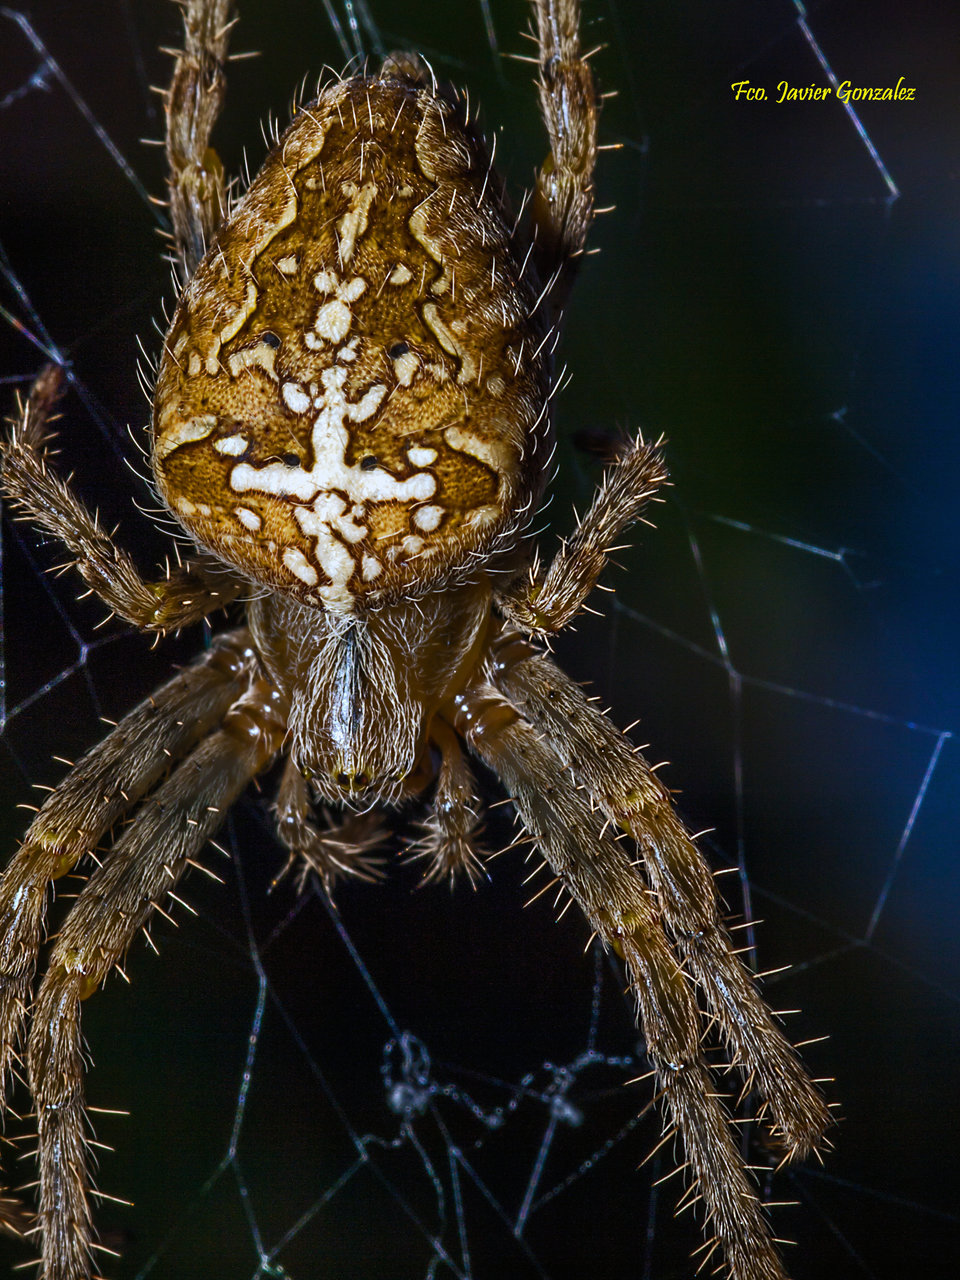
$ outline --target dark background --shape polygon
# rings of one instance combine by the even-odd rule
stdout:
[[[953,1276],[960,1254],[956,1163],[960,880],[956,849],[958,399],[958,27],[947,5],[832,2],[808,7],[809,29],[842,81],[915,86],[915,102],[860,104],[858,114],[899,198],[838,103],[734,103],[730,84],[826,83],[793,4],[594,0],[585,16],[606,103],[598,196],[617,211],[598,220],[561,351],[573,377],[559,404],[561,473],[551,514],[559,532],[588,500],[598,466],[571,442],[576,431],[637,428],[666,435],[674,489],[622,562],[615,602],[557,645],[562,662],[650,746],[693,829],[716,828],[707,843],[718,867],[744,862],[762,969],[794,965],[765,988],[797,1039],[831,1034],[806,1052],[842,1117],[828,1162],[777,1177],[769,1196],[800,1203],[776,1214],[794,1278]],[[652,1115],[629,1127],[650,1096],[636,1043],[616,972],[582,955],[588,931],[571,910],[556,928],[549,894],[528,908],[521,851],[498,858],[481,890],[416,889],[416,871],[399,867],[386,885],[343,889],[337,900],[359,967],[318,899],[268,887],[282,859],[269,834],[269,779],[237,809],[225,839],[234,861],[207,854],[226,887],[193,876],[185,892],[199,916],[156,929],[161,961],[137,944],[126,972],[86,1005],[91,1104],[133,1113],[98,1119],[102,1189],[136,1204],[103,1203],[97,1218],[124,1261],[103,1263],[110,1277],[424,1277],[437,1238],[456,1263],[436,1275],[685,1278],[699,1234],[689,1215],[672,1220],[678,1180],[651,1192],[651,1181],[673,1168],[669,1152],[636,1171],[660,1133]],[[102,129],[149,193],[162,191],[160,153],[137,140],[161,135],[155,94],[170,64],[156,49],[179,41],[175,9],[161,0],[46,3],[28,6],[33,29],[93,116],[93,127],[18,25],[0,16],[0,336],[5,405],[41,365],[44,345],[71,363],[62,461],[148,569],[165,545],[129,502],[149,499],[121,459],[149,415],[135,378],[136,336],[155,354],[159,299],[172,297],[153,210],[105,148]],[[21,526],[4,526],[3,837],[11,848],[27,817],[14,809],[99,736],[98,715],[117,718],[204,641],[199,633],[150,646],[75,597],[75,581],[44,576],[60,554]],[[385,46],[419,47],[441,75],[469,85],[516,191],[544,151],[528,66],[493,54],[479,1],[370,3]],[[262,157],[261,119],[280,116],[301,77],[346,61],[321,0],[246,0],[232,48],[262,55],[234,65],[218,146],[229,170]],[[380,1073],[385,1045],[399,1030],[419,1037],[433,1059],[431,1107],[405,1138]],[[551,1088],[588,1048],[595,992],[600,1062],[574,1069],[567,1112],[551,1135],[530,1219],[520,1244],[510,1232],[549,1125]],[[526,53],[521,0],[490,0],[500,49]],[[231,1146],[252,1027],[256,1046],[234,1160]],[[502,808],[489,819],[488,846],[507,844],[512,828]],[[723,881],[731,912],[745,909],[736,875]],[[32,1179],[9,1149],[3,1163],[12,1182]]]

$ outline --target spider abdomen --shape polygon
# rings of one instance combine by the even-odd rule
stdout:
[[[392,60],[379,78],[340,81],[300,110],[221,229],[180,301],[160,362],[154,421],[153,466],[169,507],[200,543],[256,580],[344,614],[469,578],[479,560],[511,550],[539,495],[548,440],[549,363],[537,304],[542,289],[506,214],[502,191],[485,148],[456,105]]]

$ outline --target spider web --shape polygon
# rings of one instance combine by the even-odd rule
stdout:
[[[815,1074],[836,1076],[841,1120],[828,1164],[762,1178],[771,1198],[799,1203],[776,1213],[794,1277],[952,1275],[960,1249],[956,1167],[960,879],[956,853],[957,412],[956,28],[940,6],[772,1],[719,6],[600,0],[586,9],[607,101],[599,196],[618,211],[599,220],[563,344],[573,378],[560,403],[561,472],[551,513],[560,532],[596,482],[596,465],[571,443],[576,432],[641,427],[667,435],[674,489],[615,576],[616,598],[557,645],[561,661],[650,742],[692,828],[715,827],[709,844],[731,912],[764,922],[743,934],[767,971],[766,993],[797,1039],[832,1035],[804,1052]],[[697,1227],[673,1216],[678,1182],[656,1185],[675,1165],[668,1149],[637,1169],[660,1135],[646,1083],[623,1085],[647,1070],[615,965],[585,950],[588,929],[569,911],[557,926],[550,893],[529,906],[522,851],[504,854],[480,891],[416,890],[417,874],[401,865],[383,886],[345,886],[333,911],[318,896],[271,884],[282,860],[270,834],[269,781],[236,809],[221,841],[232,857],[205,856],[225,885],[190,879],[179,929],[158,929],[161,960],[135,946],[126,973],[85,1006],[91,1104],[132,1114],[98,1116],[102,1190],[136,1203],[98,1205],[115,1277],[443,1277],[690,1276]],[[176,42],[175,14],[162,2],[38,3],[25,16],[2,10],[0,98],[2,384],[7,404],[49,357],[69,370],[61,462],[148,568],[164,554],[164,541],[129,505],[147,492],[123,462],[147,415],[134,378],[137,333],[155,353],[157,300],[169,294],[147,193],[162,190],[161,155],[137,142],[161,133],[153,84],[169,74],[157,46]],[[232,66],[226,118],[216,140],[229,170],[262,155],[257,124],[271,108],[282,120],[292,85],[305,72],[399,44],[421,48],[441,74],[470,85],[515,184],[523,184],[543,151],[527,67],[497,55],[522,49],[520,0],[247,3],[233,47],[264,52]],[[150,648],[46,571],[59,552],[9,522],[3,529],[3,839],[12,849],[34,784],[55,784],[71,760],[203,642],[195,633]],[[859,85],[914,85],[913,103],[734,103],[730,84],[827,84],[832,76]],[[512,839],[508,812],[490,812],[488,847]],[[746,1136],[753,1164],[774,1162]],[[18,1143],[2,1159],[16,1182]]]

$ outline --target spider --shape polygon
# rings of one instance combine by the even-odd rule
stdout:
[[[666,480],[660,447],[638,439],[619,448],[588,510],[547,568],[529,534],[552,458],[553,353],[592,217],[599,98],[579,39],[580,0],[532,0],[548,156],[516,218],[466,104],[415,55],[394,53],[375,71],[331,80],[313,101],[301,103],[244,194],[233,196],[209,140],[223,100],[232,0],[184,0],[185,37],[164,102],[173,248],[183,286],[157,369],[150,447],[155,489],[189,538],[189,551],[165,577],[149,583],[48,463],[51,423],[63,377],[54,367],[40,374],[2,449],[2,489],[40,529],[63,542],[83,579],[112,611],[147,632],[166,633],[227,609],[244,618],[139,706],[81,760],[44,803],[0,883],[0,1065],[7,1079],[22,1043],[38,1121],[38,1220],[44,1280],[87,1280],[94,1268],[80,1011],[202,850],[251,779],[281,761],[275,827],[291,863],[332,890],[340,878],[378,875],[379,812],[427,795],[428,813],[416,847],[429,881],[480,874],[472,756],[498,774],[523,826],[601,941],[624,959],[664,1111],[666,1136],[682,1141],[690,1200],[700,1199],[714,1250],[735,1280],[772,1280],[785,1274],[701,1044],[715,1025],[746,1091],[755,1090],[787,1159],[817,1150],[830,1114],[730,944],[709,870],[651,767],[549,657],[549,640],[583,609],[614,545]],[[107,844],[54,942],[36,995],[33,988],[50,884]]]

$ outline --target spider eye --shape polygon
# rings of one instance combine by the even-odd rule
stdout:
[[[281,344],[281,340],[278,335],[270,331],[266,331],[261,334],[261,342],[273,349],[279,348]]]
[[[399,342],[391,347],[387,353],[389,358],[393,360],[399,358],[408,353],[410,349],[407,343],[403,342]]]
[[[334,774],[334,782],[342,791],[352,793],[361,792],[367,789],[371,782],[371,775],[364,770],[354,774],[343,771]]]
[[[287,467],[296,467],[301,465],[301,459],[298,454],[291,452],[283,454],[281,460]]]
[[[373,455],[367,455],[360,460],[360,468],[365,471],[373,470],[378,465],[379,459]]]

